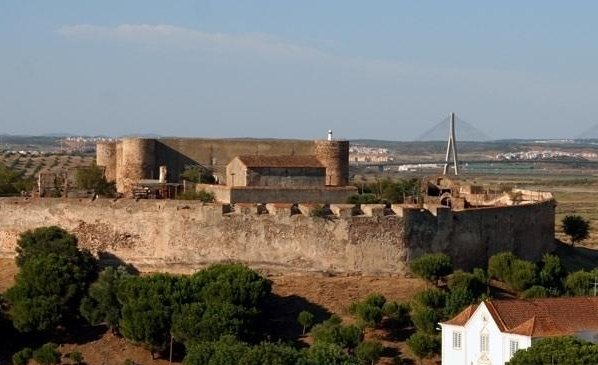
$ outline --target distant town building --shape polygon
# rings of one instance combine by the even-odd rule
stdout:
[[[384,148],[369,147],[362,145],[354,145],[350,147],[349,154],[349,158],[351,162],[389,162],[394,160],[388,149]]]

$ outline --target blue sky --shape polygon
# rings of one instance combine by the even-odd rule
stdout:
[[[556,138],[577,136],[598,122],[598,1],[378,1],[322,0],[318,1],[184,0],[159,1],[1,0],[0,5],[0,133],[37,134],[60,132],[115,135],[134,133],[155,133],[163,135],[220,137],[273,137],[306,138],[324,137],[330,127],[339,137],[411,140],[453,112],[494,138]]]

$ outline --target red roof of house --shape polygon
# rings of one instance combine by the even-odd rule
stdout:
[[[294,168],[303,168],[307,167],[314,168],[325,168],[322,164],[315,156],[307,155],[287,155],[275,156],[253,155],[242,155],[236,157],[247,167],[271,167]]]
[[[518,299],[500,300],[489,300],[484,302],[498,327],[503,332],[535,337],[543,337],[571,335],[581,331],[598,331],[598,297],[568,297],[566,298],[548,298],[525,300]],[[450,325],[465,326],[479,305],[471,305],[449,321],[443,322]]]

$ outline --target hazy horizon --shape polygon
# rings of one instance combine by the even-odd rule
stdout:
[[[561,139],[581,137],[598,123],[595,113],[598,84],[595,16],[598,12],[598,3],[586,1],[571,3],[544,1],[482,3],[463,1],[445,2],[381,1],[374,4],[354,1],[202,1],[112,0],[89,2],[71,0],[41,1],[5,0],[0,5],[0,134],[42,135],[52,133],[67,133],[77,135],[109,135],[146,134],[211,137],[324,138],[329,128],[340,138],[412,141],[453,112],[492,139]]]

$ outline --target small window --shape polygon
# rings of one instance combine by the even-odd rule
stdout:
[[[460,332],[454,331],[453,334],[453,349],[457,350],[461,350],[462,346],[462,333]]]
[[[515,340],[510,340],[510,353],[509,351],[510,356],[508,357],[512,358],[514,355],[519,349],[519,342]]]
[[[482,334],[480,337],[480,351],[485,353],[489,352],[489,335],[487,334]]]

